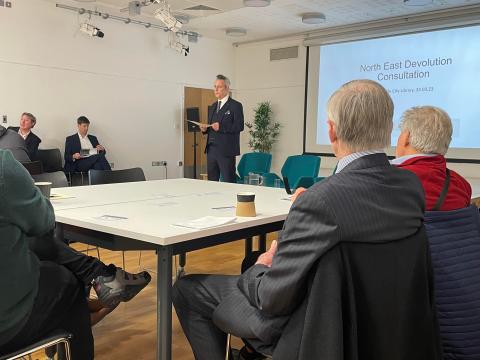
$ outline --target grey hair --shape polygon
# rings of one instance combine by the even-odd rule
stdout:
[[[451,120],[448,114],[443,110],[437,107],[429,106],[422,106],[420,107],[414,107],[409,109],[404,112],[399,126],[401,131],[409,131],[410,134],[409,139],[410,144],[414,149],[423,153],[445,155],[449,147],[452,137],[453,130]]]
[[[382,149],[390,145],[392,128],[393,128],[393,116],[394,106],[391,98],[385,88],[375,81],[369,80],[354,80],[343,85],[329,98],[327,105],[327,111],[329,119],[335,123],[337,136],[350,150],[355,152],[376,149]]]
[[[224,81],[226,86],[229,88],[230,88],[231,83],[229,78],[221,74],[218,74],[216,77],[217,80],[222,80]]]
[[[21,116],[21,117],[26,116],[30,119],[32,123],[32,128],[36,123],[37,119],[36,118],[33,114],[27,112],[23,112]]]

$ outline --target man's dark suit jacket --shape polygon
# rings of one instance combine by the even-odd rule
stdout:
[[[30,132],[26,138],[25,141],[29,157],[32,161],[36,160],[37,158],[38,149],[40,142],[41,144],[41,139],[31,131]],[[19,127],[10,127],[7,129],[10,129],[18,133],[19,129]]]
[[[268,350],[268,344],[275,345],[289,321],[306,299],[312,274],[330,251],[345,243],[382,245],[391,242],[400,242],[423,231],[424,195],[421,184],[414,174],[390,165],[385,154],[371,154],[353,161],[340,172],[312,186],[295,201],[286,220],[278,241],[278,246],[271,268],[256,264],[239,277],[238,284],[239,290],[220,303],[212,318],[219,328],[235,333],[239,322],[248,326],[238,335],[256,339],[261,341],[249,341],[259,349],[263,344]],[[397,300],[395,296],[393,302],[381,305],[392,309],[392,319],[402,318],[402,313],[408,314],[407,322],[395,326],[405,326],[403,334],[428,341],[436,334],[422,334],[426,318],[414,319],[410,317],[415,295],[403,297],[404,291]],[[407,273],[402,271],[403,256],[420,256],[422,266],[428,268],[426,252],[422,249],[423,253],[399,254],[395,259],[399,264],[397,272],[391,274],[391,281],[395,282],[396,277],[404,283],[418,282],[418,289],[424,292],[429,280],[419,272]],[[340,313],[331,312],[325,322],[335,329],[343,326]],[[313,321],[318,314],[307,312],[297,320],[296,330],[302,333],[302,322]],[[324,300],[341,301],[337,294],[318,291],[310,295]],[[425,298],[418,313],[423,314],[429,319],[436,319],[431,309],[424,306],[429,301]],[[333,356],[323,359],[344,359],[342,343],[335,348],[331,348]],[[396,344],[401,348],[392,347],[392,353],[412,350],[409,343]],[[274,352],[274,359],[287,359],[290,357]],[[434,349],[438,344],[426,343],[428,349]],[[342,340],[353,344],[358,338]],[[367,359],[364,357],[345,357],[345,359]],[[385,329],[389,329],[389,319],[385,319]],[[426,244],[425,235],[418,240]],[[359,339],[369,334],[361,332]],[[344,289],[339,293],[348,293],[349,289]],[[292,348],[301,345],[290,343]],[[345,334],[350,334],[349,329],[345,329]],[[295,354],[291,359],[298,358]],[[427,356],[429,360],[435,358]]]
[[[78,133],[70,136],[66,137],[64,158],[65,160],[65,172],[75,172],[75,167],[74,163],[73,154],[80,153],[81,148],[80,139]],[[88,134],[88,137],[94,149],[99,143],[96,136]]]
[[[226,103],[223,105],[218,114],[219,120],[219,130],[217,133],[210,126],[207,130],[208,137],[207,138],[207,146],[205,150],[207,153],[210,134],[211,132],[215,132],[215,138],[215,143],[221,153],[225,156],[232,157],[240,154],[240,133],[244,128],[244,122],[243,107],[241,103],[229,97]],[[218,102],[214,102],[208,109],[208,123],[212,125],[214,115],[217,109]]]

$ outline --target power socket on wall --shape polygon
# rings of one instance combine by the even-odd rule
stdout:
[[[152,161],[152,166],[167,166],[167,161]]]

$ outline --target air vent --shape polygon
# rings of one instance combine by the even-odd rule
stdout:
[[[285,59],[298,58],[298,46],[294,46],[292,47],[280,48],[274,49],[270,49],[270,61],[281,60]]]
[[[213,8],[205,5],[197,5],[192,7],[186,8],[183,10],[192,11],[220,11],[220,9]]]

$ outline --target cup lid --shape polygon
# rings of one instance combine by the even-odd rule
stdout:
[[[237,201],[242,202],[253,202],[255,198],[255,193],[251,192],[239,192],[241,193],[237,193]]]

